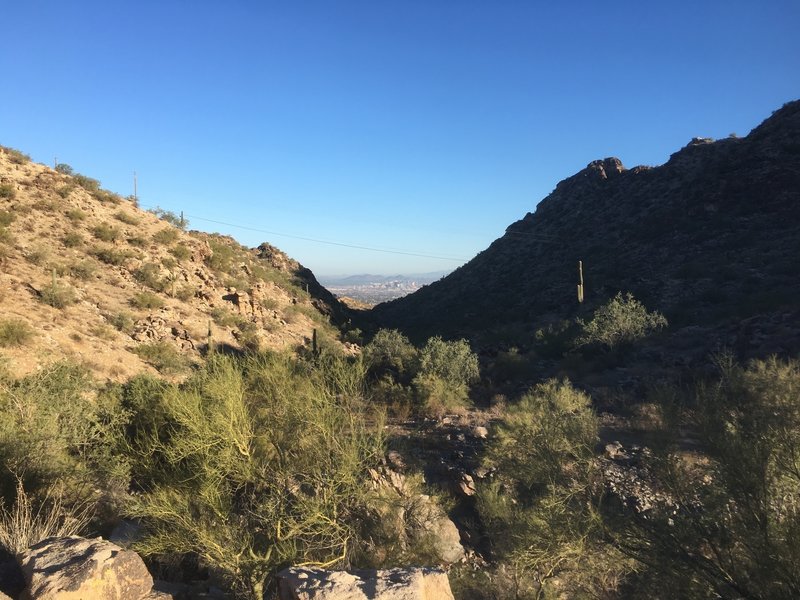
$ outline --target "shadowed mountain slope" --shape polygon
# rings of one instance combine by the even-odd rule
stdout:
[[[665,312],[673,326],[712,326],[770,312],[783,319],[800,305],[797,269],[800,258],[800,100],[786,104],[744,138],[733,137],[717,141],[696,138],[658,167],[637,167],[626,170],[618,159],[608,158],[590,163],[585,169],[559,183],[534,211],[508,227],[505,234],[457,271],[407,297],[377,306],[369,316],[377,326],[401,328],[416,337],[435,334],[472,336],[487,330],[515,331],[522,338],[547,322],[588,312],[620,291],[630,291],[650,308]],[[586,302],[579,308],[576,291],[579,260],[583,262]]]

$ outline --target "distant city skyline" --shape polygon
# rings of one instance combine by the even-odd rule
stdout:
[[[278,3],[240,0],[232,3],[168,0],[116,3],[88,0],[71,3],[36,0],[4,6],[6,52],[1,53],[0,144],[18,148],[42,163],[64,162],[122,195],[133,194],[133,171],[137,172],[140,205],[185,213],[192,228],[229,234],[248,247],[268,241],[322,276],[368,273],[390,275],[452,270],[488,246],[510,224],[524,216],[562,180],[599,158],[618,156],[627,167],[661,164],[693,137],[744,136],[785,102],[800,97],[800,4],[795,1],[634,3],[437,1],[392,3],[354,1]]]

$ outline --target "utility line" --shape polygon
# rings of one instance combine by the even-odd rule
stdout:
[[[185,216],[191,220],[200,221],[231,227],[254,232],[300,240],[343,247],[384,253],[435,259],[452,261],[457,262],[465,262],[469,259],[444,256],[400,250],[395,250],[326,240],[278,232],[201,217],[196,215],[186,214]],[[154,207],[142,206],[142,208],[149,209],[154,209],[160,207]]]

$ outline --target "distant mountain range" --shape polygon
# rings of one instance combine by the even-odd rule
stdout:
[[[418,338],[436,334],[486,339],[488,331],[514,332],[516,339],[532,339],[536,329],[566,318],[586,315],[620,291],[632,293],[650,308],[664,312],[674,328],[689,327],[708,329],[707,342],[728,347],[737,343],[737,331],[745,326],[763,333],[777,352],[800,352],[800,167],[800,100],[784,105],[743,139],[734,136],[716,141],[696,137],[661,166],[626,169],[616,157],[596,161],[563,182],[530,213],[508,227],[505,234],[475,258],[452,273],[406,297],[377,306],[369,315],[376,327],[398,327]],[[579,306],[577,292],[579,260],[583,265],[587,301]]]

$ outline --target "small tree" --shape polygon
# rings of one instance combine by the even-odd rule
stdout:
[[[418,351],[410,342],[407,337],[397,330],[391,329],[380,329],[373,338],[363,349],[364,360],[371,374],[378,377],[390,374],[394,380],[410,382],[418,368]]]
[[[657,312],[648,312],[644,306],[629,293],[624,294],[618,293],[614,298],[596,310],[592,318],[588,323],[579,321],[582,331],[577,340],[577,345],[581,346],[596,343],[611,349],[618,345],[630,343],[642,338],[651,333],[667,326],[667,320],[663,315]]]
[[[477,496],[479,514],[486,529],[494,556],[510,567],[519,583],[515,597],[549,598],[554,589],[548,589],[550,580],[569,571],[562,581],[576,589],[583,589],[584,593],[568,593],[562,588],[560,593],[568,597],[595,596],[585,592],[601,574],[624,570],[626,566],[611,554],[614,550],[604,544],[596,510],[595,484],[598,472],[594,458],[594,447],[597,442],[598,423],[588,396],[575,388],[566,380],[558,381],[553,379],[536,386],[512,406],[492,434],[485,461],[498,472],[495,480],[480,487]]]

